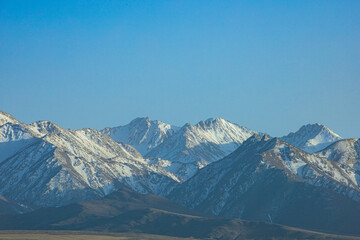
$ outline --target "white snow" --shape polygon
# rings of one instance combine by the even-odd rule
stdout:
[[[169,160],[173,166],[165,168],[183,179],[187,179],[194,175],[197,171],[205,166],[226,156],[232,152],[256,132],[248,129],[240,125],[232,123],[220,118],[215,119],[209,119],[205,121],[201,121],[194,126],[190,124],[186,124],[179,130],[160,145],[149,152],[145,157],[150,158],[159,158]]]
[[[105,128],[102,132],[108,135],[116,141],[121,142],[132,145],[134,147],[142,154],[144,155],[152,149],[160,144],[167,138],[175,133],[179,128],[163,122],[157,120],[153,121],[149,118],[138,118],[135,119],[127,125],[110,128]]]
[[[149,165],[146,160],[132,147],[116,142],[106,135],[94,129],[66,130],[48,121],[41,121],[31,124],[14,124],[8,123],[0,126],[0,152],[1,160],[8,159],[0,164],[0,193],[13,199],[43,206],[57,206],[106,194],[116,190],[116,186],[126,186],[134,190],[144,193],[154,193],[160,195],[164,195],[171,190],[176,182],[180,181],[177,177],[160,166]]]
[[[301,127],[297,132],[288,134],[288,135],[281,138],[284,141],[290,144],[310,153],[313,153],[321,150],[328,146],[334,142],[343,139],[339,135],[335,133],[327,127],[323,125],[319,124],[309,124]]]

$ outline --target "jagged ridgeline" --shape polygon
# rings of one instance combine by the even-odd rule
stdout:
[[[127,187],[141,193],[154,193],[160,195],[166,195],[179,180],[175,175],[158,166],[150,165],[135,148],[126,144],[116,142],[108,136],[94,129],[66,130],[49,121],[40,121],[30,124],[20,123],[8,114],[1,113],[0,140],[0,195],[35,207],[50,206],[58,206],[82,200],[100,198],[122,187]]]
[[[170,194],[169,198],[187,207],[216,215],[236,218],[274,222],[303,228],[354,234],[360,234],[358,226],[360,209],[360,194],[358,184],[334,161],[308,153],[277,138],[262,137],[254,135],[242,144],[236,151],[224,158],[202,169],[193,177],[179,186]]]
[[[359,186],[360,152],[359,139],[343,139],[327,127],[319,124],[309,124],[302,127],[296,132],[280,138],[274,138],[220,118],[205,120],[193,125],[189,124],[179,127],[146,118],[137,118],[127,125],[104,129],[100,131],[89,129],[72,130],[63,128],[49,121],[40,121],[29,124],[21,123],[8,113],[0,112],[0,193],[1,197],[0,209],[8,209],[7,213],[12,212],[24,212],[43,207],[60,206],[85,200],[100,199],[124,187],[139,193],[165,196],[188,208],[210,214],[219,216],[277,223],[310,229],[341,233],[358,234],[360,190]]]

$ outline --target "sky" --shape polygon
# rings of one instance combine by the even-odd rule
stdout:
[[[77,129],[87,127],[101,129],[107,126],[125,125],[134,118],[145,116],[179,126],[189,122],[193,124],[211,117],[220,117],[261,132],[266,132],[274,136],[282,136],[308,123],[323,123],[345,138],[360,136],[360,1],[342,0],[255,1],[249,0],[205,1],[88,1],[34,1],[0,0],[0,109],[13,115],[22,122],[29,123],[38,120],[50,120],[65,128]]]

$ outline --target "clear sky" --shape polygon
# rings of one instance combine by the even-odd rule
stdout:
[[[146,116],[180,126],[187,122],[194,123],[212,117],[221,117],[259,131],[267,132],[275,137],[297,130],[302,124],[319,122],[328,126],[343,137],[360,137],[360,0],[345,0],[239,1],[214,1],[210,0],[198,1],[84,1],[32,1],[0,0],[0,109],[12,114],[21,121],[28,123],[38,120],[50,120],[66,128],[77,128],[88,127],[100,129],[105,127],[122,125],[139,116]]]

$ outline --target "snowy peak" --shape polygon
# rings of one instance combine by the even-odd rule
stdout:
[[[211,128],[214,128],[214,126],[218,125],[220,126],[231,122],[225,120],[221,118],[209,118],[204,121],[200,121],[200,122],[196,124],[199,125],[204,125]]]
[[[198,143],[205,142],[211,142],[217,144],[223,144],[236,143],[237,146],[247,139],[255,133],[255,131],[246,128],[238,124],[235,124],[229,121],[225,120],[221,118],[210,118],[205,121],[201,121],[194,126],[190,125],[185,125],[188,134],[188,138],[191,134],[195,138]],[[229,150],[235,150],[235,148]],[[190,140],[191,138],[187,139]]]
[[[229,161],[233,163],[233,159],[239,159],[246,158],[250,159],[252,158],[247,156],[254,156],[261,155],[261,161],[257,160],[260,162],[271,168],[281,169],[296,178],[311,184],[319,184],[328,185],[330,181],[340,185],[350,187],[351,191],[355,190],[360,192],[358,185],[337,163],[321,156],[312,155],[277,138],[270,138],[265,135],[260,139],[255,135],[246,141],[234,152],[219,162],[226,161],[226,159],[232,159]],[[250,160],[251,164],[255,164],[254,160]],[[357,195],[356,199],[360,200],[359,195]]]
[[[24,126],[16,124],[14,124],[7,122],[9,123],[4,124],[0,126],[0,143],[14,141],[18,141],[31,138],[33,137],[31,133],[31,131],[27,130]]]
[[[354,159],[355,160],[359,160],[360,162],[360,139],[358,138],[354,138],[350,139],[346,139],[340,140],[332,144],[326,148],[318,152],[317,155],[320,155],[331,159],[342,164],[346,164],[349,161]]]
[[[48,121],[37,121],[29,125],[33,131],[41,136],[48,135],[46,134],[51,134],[60,132],[65,131],[64,129],[52,122]]]
[[[340,140],[332,144],[326,148],[315,154],[319,156],[328,158],[338,163],[339,165],[359,188],[360,182],[360,138],[354,138],[352,139],[348,139]]]
[[[347,198],[360,202],[360,190],[354,183],[335,162],[306,152],[277,138],[262,137],[255,134],[242,143],[239,148],[227,156],[201,169],[192,177],[180,185],[168,197],[187,207],[200,210],[217,215],[263,221],[276,221],[283,224],[280,216],[284,213],[292,212],[292,206],[302,211],[295,210],[297,215],[286,219],[290,222],[308,216],[314,208],[309,208],[314,202],[321,201],[326,204],[339,198]],[[303,205],[304,197],[309,198],[307,203]],[[329,205],[324,207],[324,212],[328,211]],[[302,212],[305,209],[313,209],[306,213]],[[313,192],[320,193],[315,196]],[[318,205],[323,208],[323,203]]]
[[[30,124],[14,124],[8,122],[0,126],[0,177],[0,194],[15,200],[39,206],[57,206],[80,200],[93,199],[107,194],[121,187],[127,187],[142,193],[149,193],[164,194],[171,190],[178,180],[173,174],[158,166],[150,166],[147,160],[131,146],[116,142],[106,134],[93,129],[70,130],[64,129],[49,121],[40,121]]]
[[[153,121],[148,117],[143,118],[137,118],[132,121],[128,124],[124,126],[115,127],[111,128],[105,128],[102,132],[108,135],[116,141],[125,143],[133,146],[143,155],[147,153],[152,149],[160,144],[166,139],[170,136],[174,134],[179,128],[163,122],[157,120]]]
[[[325,148],[334,142],[343,139],[339,135],[335,133],[327,127],[323,125],[317,123],[315,124],[308,124],[301,127],[297,132],[288,134],[288,135],[281,138],[284,141],[301,149],[310,153],[313,153]]]
[[[160,158],[168,161],[162,163],[165,168],[186,180],[195,174],[197,170],[209,164],[210,163],[220,159],[234,151],[242,143],[256,132],[237,124],[235,124],[220,118],[210,119],[205,121],[201,121],[194,126],[188,123],[186,124],[179,130],[160,145],[149,152],[146,157],[154,159],[155,158]]]
[[[0,126],[7,123],[19,124],[20,122],[13,117],[13,116],[8,113],[4,112],[0,110]]]
[[[0,163],[9,157],[15,154],[34,142],[36,134],[32,130],[28,128],[26,124],[22,124],[15,119],[11,119],[11,120],[0,126]]]

